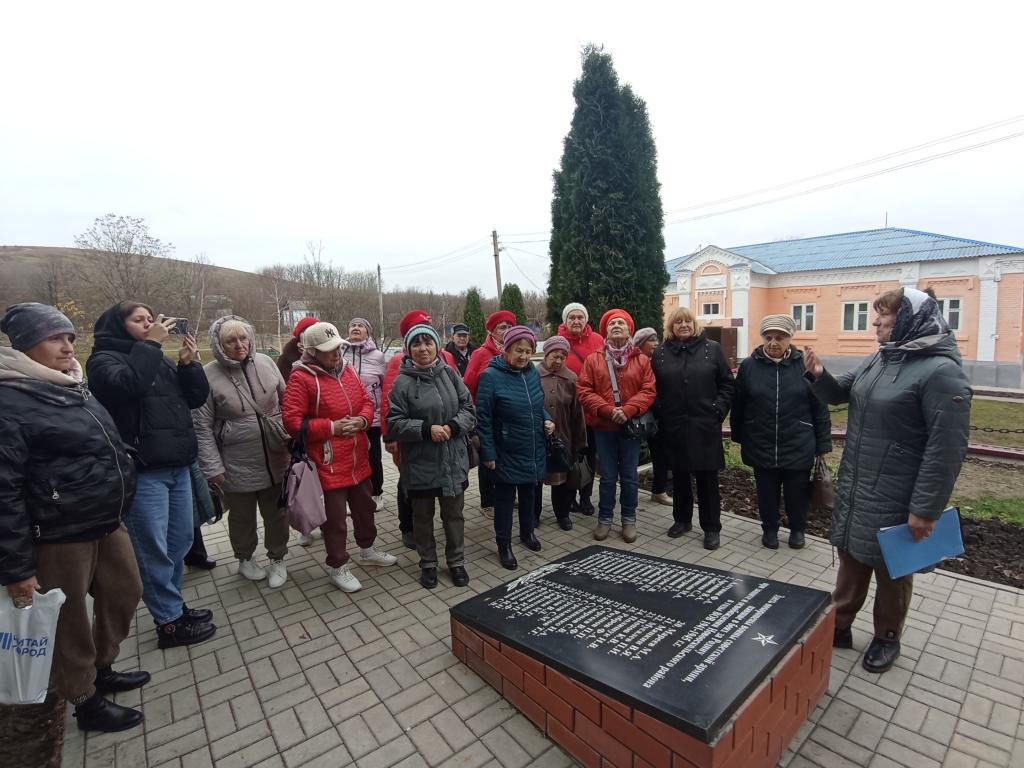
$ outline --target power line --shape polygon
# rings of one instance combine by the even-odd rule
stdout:
[[[464,260],[489,251],[489,246],[485,245],[481,245],[467,252],[458,253],[422,266],[416,267],[408,267],[400,271],[400,276],[406,276],[412,274],[418,274],[427,272],[442,268],[447,268]]]
[[[983,147],[1024,136],[1024,130],[1016,133],[992,139],[972,145],[951,150],[857,176],[852,178],[838,181],[766,200],[713,212],[707,213],[666,222],[665,226],[669,226],[713,217],[754,208],[827,190],[866,179],[871,178]]]
[[[518,271],[534,288],[540,292],[545,291],[533,281],[520,266],[511,254],[506,253],[508,258]]]
[[[436,257],[416,261],[397,265],[384,266],[383,269],[387,271],[401,270],[444,259],[451,257],[475,246],[479,243],[485,240],[489,240],[489,238],[478,238],[468,244],[449,252]]]
[[[503,244],[503,247],[508,250],[514,250],[546,261],[549,260],[549,256],[536,253],[525,249],[517,248],[513,246],[508,246]]]
[[[665,216],[713,206],[781,189],[880,162],[953,140],[1024,120],[1024,115],[1020,115],[919,144],[845,166],[793,180],[722,198],[671,210],[665,212]]]

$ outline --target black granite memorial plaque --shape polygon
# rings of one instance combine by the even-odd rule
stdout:
[[[452,617],[555,668],[605,694],[710,744],[737,708],[830,604],[829,592],[601,546],[589,546],[452,607]]]

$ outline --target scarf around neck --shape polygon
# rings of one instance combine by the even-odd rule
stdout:
[[[613,346],[610,340],[605,340],[605,350],[608,357],[612,362],[615,368],[621,369],[627,364],[632,351],[635,348],[631,340],[627,340],[621,347],[617,347]]]

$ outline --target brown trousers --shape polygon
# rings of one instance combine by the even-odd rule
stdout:
[[[264,542],[270,560],[282,560],[288,550],[289,528],[285,509],[278,506],[281,488],[279,484],[259,491],[225,493],[225,502],[228,508],[228,518],[229,536],[235,558],[248,560],[252,558],[258,545],[258,536],[256,518],[257,505],[264,524]]]
[[[51,673],[51,683],[61,695],[73,702],[93,694],[97,670],[111,665],[117,658],[121,642],[127,637],[132,620],[142,595],[142,587],[137,563],[129,536],[123,525],[102,539],[85,542],[40,544],[35,547],[37,577],[42,592],[58,587],[64,591],[67,599],[60,611],[57,627]],[[92,615],[86,610],[86,594],[94,599]]]
[[[876,584],[873,614],[874,622],[874,636],[879,639],[896,640],[900,638],[909,609],[913,591],[913,576],[909,575],[893,580],[884,565],[876,568],[859,562],[845,550],[838,549],[840,564],[833,599],[836,609],[835,627],[842,630],[850,627],[866,599],[873,574]]]
[[[335,568],[344,565],[350,559],[347,550],[346,504],[351,513],[356,544],[361,548],[368,548],[373,545],[377,532],[374,521],[375,504],[372,498],[370,481],[367,479],[357,485],[325,491],[324,496],[327,521],[321,526],[327,554],[326,563],[329,567]]]
[[[464,493],[454,497],[424,498],[411,498],[413,514],[413,533],[421,569],[437,568],[436,540],[434,533],[434,517],[435,501],[439,502],[440,516],[445,537],[445,549],[446,563],[449,568],[464,565],[464,518],[463,514],[464,502]]]

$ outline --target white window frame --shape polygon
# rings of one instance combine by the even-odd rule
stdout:
[[[701,300],[701,317],[710,318],[722,318],[722,303],[720,300],[710,301]],[[709,307],[715,307],[717,308],[715,312],[705,312],[704,310]]]
[[[797,332],[803,332],[812,333],[816,331],[816,306],[813,302],[812,303],[796,304],[791,305],[791,315],[796,323],[796,328]],[[809,328],[805,327],[808,314],[808,308],[810,308],[810,313],[811,323]],[[797,319],[796,312],[799,308],[801,317]]]
[[[961,330],[963,322],[964,303],[962,297],[941,297],[936,299],[939,306],[940,312],[949,325],[950,329],[957,332]],[[950,319],[950,312],[956,312],[956,323],[954,324]],[[950,307],[950,302],[958,302],[955,309]]]
[[[840,326],[842,331],[848,333],[862,333],[870,330],[870,301],[865,300],[850,301],[842,302],[840,316]],[[845,323],[847,306],[853,306],[853,328],[847,328]],[[863,315],[864,328],[857,328],[858,321]],[[863,305],[863,311],[859,308]]]

